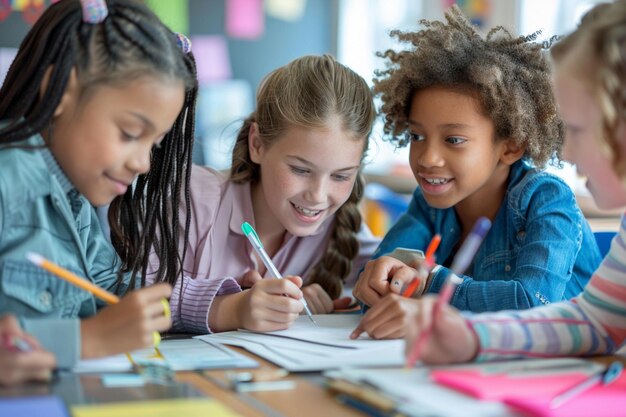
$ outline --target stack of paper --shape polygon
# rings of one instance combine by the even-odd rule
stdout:
[[[264,333],[257,333],[243,330],[200,336],[196,337],[202,340],[237,346],[241,347],[292,372],[303,371],[316,371],[358,366],[380,367],[389,366],[402,366],[404,362],[404,340],[374,340],[365,335],[356,340],[351,340],[349,336],[360,320],[361,315],[334,315],[314,315],[318,326],[314,325],[306,316],[299,317],[288,330]]]

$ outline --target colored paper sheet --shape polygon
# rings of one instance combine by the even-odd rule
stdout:
[[[234,38],[251,39],[257,39],[264,33],[264,22],[263,5],[262,0],[226,0],[226,20],[225,27],[227,35]]]
[[[207,35],[205,36],[195,36],[191,38],[193,54],[196,60],[198,79],[201,84],[206,84],[231,78],[231,69],[227,43],[225,37],[218,35]]]
[[[67,410],[61,398],[54,396],[42,396],[38,397],[0,398],[0,416],[23,417],[43,416],[50,417],[69,417]]]
[[[296,22],[302,19],[306,8],[306,0],[265,0],[264,4],[267,15],[272,17],[290,22]]]
[[[551,399],[559,393],[585,379],[588,374],[576,372],[554,375],[541,375],[529,376],[485,375],[475,371],[432,371],[431,376],[434,381],[484,400],[499,400],[531,416],[544,417],[576,417],[580,416],[611,417],[623,416],[626,403],[626,374],[622,374],[620,378],[610,385],[600,385],[585,392],[557,408],[553,409],[549,406]]]
[[[162,21],[166,25],[174,32],[185,34],[189,34],[189,21],[188,0],[145,0],[145,2],[155,13]]]
[[[76,406],[72,407],[72,417],[79,417],[169,417],[173,416],[196,417],[234,417],[239,415],[224,405],[215,400],[209,399],[190,399],[159,400],[116,403],[95,404]]]

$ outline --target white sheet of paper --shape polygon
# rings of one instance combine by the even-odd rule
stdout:
[[[305,316],[300,316],[288,330],[264,333],[258,333],[242,330],[201,336],[197,338],[241,347],[290,371],[317,371],[352,366],[402,366],[404,362],[404,340],[374,340],[365,335],[356,340],[351,340],[349,336],[360,320],[360,315],[344,314],[314,315],[317,327]]]

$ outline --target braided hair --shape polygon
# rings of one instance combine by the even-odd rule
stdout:
[[[147,75],[184,81],[186,91],[184,105],[171,130],[165,137],[160,148],[152,149],[150,171],[138,177],[136,184],[123,195],[114,198],[109,210],[112,242],[122,261],[117,283],[122,284],[124,274],[131,273],[130,289],[134,288],[137,275],[141,274],[141,286],[145,283],[150,250],[155,249],[160,261],[156,281],[166,280],[174,284],[182,268],[182,256],[178,252],[178,213],[181,198],[189,199],[188,189],[194,131],[194,116],[197,91],[195,63],[192,55],[183,53],[177,42],[177,37],[142,3],[130,0],[107,0],[108,16],[98,24],[84,22],[81,4],[78,0],[66,0],[50,5],[26,36],[0,90],[0,120],[7,123],[0,129],[0,145],[13,144],[43,131],[53,123],[53,115],[66,89],[71,71],[75,69],[79,85],[79,100],[87,100],[96,87],[104,85],[122,86],[130,81]],[[50,76],[45,90],[39,94],[47,72]],[[189,214],[183,234],[188,235]]]
[[[365,81],[353,71],[338,62],[331,55],[301,57],[269,74],[263,81],[257,93],[255,112],[245,120],[234,145],[230,175],[235,183],[257,183],[260,179],[260,167],[251,160],[248,148],[248,134],[252,123],[257,123],[260,137],[266,147],[279,140],[288,129],[295,126],[307,128],[323,128],[331,118],[338,117],[343,127],[359,140],[364,139],[363,152],[367,149],[369,135],[375,115],[375,111],[370,91]],[[344,281],[351,271],[352,261],[358,253],[359,246],[356,236],[361,226],[361,215],[357,207],[363,195],[364,181],[359,171],[349,199],[336,211],[330,241],[321,259],[313,268],[307,278],[309,283],[318,283],[334,300],[340,296]]]

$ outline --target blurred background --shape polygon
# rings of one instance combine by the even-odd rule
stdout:
[[[299,0],[144,0],[169,27],[190,37],[197,62],[201,88],[197,110],[197,138],[194,150],[194,162],[220,169],[228,168],[232,143],[243,119],[253,110],[255,90],[265,74],[301,55],[329,53],[364,77],[370,84],[375,69],[383,68],[382,59],[376,57],[375,52],[397,47],[387,33],[392,29],[415,29],[419,19],[441,19],[445,9],[456,3],[475,24],[486,30],[500,24],[515,34],[526,35],[541,29],[540,40],[567,33],[574,28],[582,15],[599,0]],[[415,184],[407,162],[408,149],[397,149],[382,140],[381,127],[379,122],[374,129],[365,169],[368,179],[367,197],[364,208],[368,222],[375,233],[381,235],[404,209]],[[53,0],[0,0],[0,81],[4,78],[22,39],[41,13]],[[581,204],[589,216],[610,216],[616,214],[602,212],[596,209],[572,167],[554,171],[566,180],[580,197]]]

